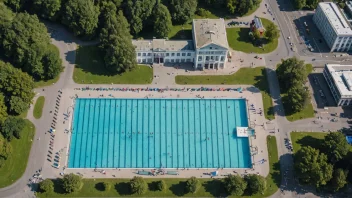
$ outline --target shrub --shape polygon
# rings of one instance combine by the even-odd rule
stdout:
[[[139,177],[135,176],[131,181],[130,179],[130,185],[131,191],[133,194],[137,194],[140,195],[146,193],[146,192],[148,188],[147,182],[141,177]]]
[[[196,14],[202,17],[209,17],[211,14],[211,12],[202,8],[201,8],[197,9],[197,10]]]
[[[226,190],[230,195],[241,196],[242,196],[247,186],[247,184],[245,180],[241,177],[236,175],[229,175],[228,177],[224,178],[223,183]]]
[[[195,177],[192,177],[186,181],[186,188],[187,192],[196,193],[200,186],[200,184],[199,180]]]
[[[249,191],[252,195],[260,193],[260,194],[264,194],[264,193],[266,189],[266,181],[264,177],[259,175],[254,174],[250,174],[246,176],[245,179],[247,182]]]
[[[103,182],[103,185],[104,191],[109,191],[110,190],[112,185],[111,184],[107,182]]]
[[[43,181],[39,183],[39,187],[41,191],[46,192],[52,192],[54,189],[54,185],[53,181],[49,179],[47,179],[43,180]]]
[[[167,187],[167,186],[164,180],[161,180],[157,182],[157,190],[161,191],[165,191]]]
[[[64,190],[68,193],[79,191],[83,184],[82,182],[82,178],[79,176],[72,173],[71,173],[67,175],[64,175],[63,180],[63,182],[62,186]]]

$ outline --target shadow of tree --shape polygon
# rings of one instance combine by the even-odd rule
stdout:
[[[227,196],[221,180],[219,179],[212,179],[214,180],[207,181],[202,184],[206,192],[208,192],[215,197],[225,197]]]
[[[104,190],[104,186],[103,182],[100,182],[95,184],[95,189],[99,191],[104,191],[105,189]]]
[[[323,141],[323,139],[319,139],[311,136],[304,136],[304,137],[298,140],[297,143],[301,145],[301,147],[306,146],[311,146],[313,148],[321,150],[323,149],[321,145],[322,145]]]
[[[170,39],[175,39],[173,40],[182,39],[188,40],[186,39],[192,39],[192,30],[188,29],[184,30],[182,30],[178,31],[175,35],[169,38]]]
[[[54,184],[54,192],[58,194],[66,194],[66,192],[62,187],[62,183],[63,183],[62,179],[54,179],[56,180],[52,180]]]
[[[170,186],[169,190],[172,191],[173,194],[177,196],[185,196],[183,195],[187,194],[186,189],[186,183],[185,181],[181,181],[177,184],[174,184]]]
[[[153,181],[153,182],[148,183],[148,189],[151,191],[158,191],[157,186],[158,182],[157,181]]]
[[[123,196],[126,195],[130,195],[131,193],[130,186],[128,182],[119,182],[121,183],[116,183],[115,187],[116,191],[120,194],[119,195]]]
[[[264,94],[269,96],[271,100],[272,96],[270,92],[268,79],[266,70],[267,69],[263,68],[260,76],[256,76],[255,79],[256,83],[254,83],[254,86],[258,88],[261,92],[264,92]],[[271,105],[267,110],[267,115],[272,116],[274,116],[274,107]]]

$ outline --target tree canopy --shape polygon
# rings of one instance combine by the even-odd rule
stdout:
[[[295,85],[297,86],[292,87],[288,90],[287,95],[284,99],[286,99],[283,101],[287,102],[287,104],[289,108],[292,112],[298,112],[302,110],[307,104],[309,101],[309,92],[307,87],[303,86]]]
[[[192,18],[197,9],[197,0],[171,0],[169,3],[169,10],[171,14],[173,22],[177,23],[178,24],[183,24],[185,23]]]
[[[64,190],[68,193],[75,192],[79,190],[82,186],[83,185],[82,180],[82,178],[78,175],[76,175],[72,173],[68,174],[65,174],[62,180],[62,186]]]
[[[324,137],[324,140],[322,146],[324,153],[326,153],[330,162],[335,163],[340,160],[346,156],[349,150],[349,145],[347,142],[344,134],[340,132],[332,132],[334,133],[330,133]]]
[[[241,16],[247,13],[256,6],[258,6],[259,5],[261,1],[259,0],[245,0],[247,1],[239,0],[227,0],[226,4],[227,6],[228,11],[232,14],[237,14]]]
[[[294,58],[289,58],[285,60],[282,60],[282,61],[276,70],[278,79],[280,84],[280,88],[283,90],[288,90],[298,84],[302,86],[303,82],[307,79],[307,73],[304,61],[300,60],[296,57],[292,57]]]
[[[93,37],[95,34],[96,29],[98,26],[99,9],[98,7],[94,5],[93,1],[81,0],[66,0],[68,1],[64,4],[62,16],[62,22],[66,25],[73,31],[74,35],[89,38]]]
[[[13,137],[16,137],[18,140],[21,136],[21,133],[25,125],[25,121],[21,118],[12,116],[9,116],[5,121],[2,127],[1,128],[1,132],[4,137],[10,141]]]
[[[5,98],[5,103],[8,108],[7,110],[15,115],[17,115],[27,110],[34,96],[34,92],[32,91],[34,87],[34,83],[32,78],[27,74],[7,63],[0,61],[0,90]],[[0,115],[4,115],[3,113]]]
[[[276,25],[272,23],[270,23],[266,29],[265,32],[265,36],[269,39],[267,40],[272,41],[278,38],[280,34],[280,33]]]
[[[0,134],[0,168],[1,168],[4,162],[8,157],[11,154],[12,148],[11,144]]]
[[[54,184],[52,180],[50,179],[46,179],[44,180],[39,183],[39,187],[41,191],[48,192],[52,192],[54,189]]]
[[[157,35],[154,35],[158,38],[163,38],[168,37],[168,33],[169,33],[172,27],[171,17],[169,11],[166,6],[160,3],[159,3],[155,6],[154,11],[154,33]]]
[[[4,51],[4,55],[13,63],[13,65],[21,69],[31,75],[35,80],[47,80],[57,76],[62,71],[62,64],[58,53],[56,47],[52,45],[46,28],[43,23],[41,23],[35,15],[30,15],[26,13],[19,13],[9,22],[0,25],[0,30],[2,30],[0,34],[0,48]]]
[[[336,169],[333,174],[332,181],[331,179],[332,188],[335,192],[339,190],[344,187],[347,183],[347,175],[348,177],[347,171],[345,171],[342,169]]]
[[[316,8],[319,2],[319,0],[294,0],[295,7],[298,9],[307,8],[312,10]]]
[[[131,179],[133,180],[130,180],[130,184],[131,192],[134,194],[142,195],[142,194],[146,193],[147,189],[148,191],[148,186],[146,181],[141,177],[137,176],[136,176]]]
[[[295,166],[295,170],[297,175],[300,180],[306,183],[313,185],[317,187],[321,186],[326,185],[328,181],[332,178],[333,170],[333,166],[327,162],[327,157],[324,153],[320,153],[319,150],[313,148],[309,146],[303,147],[295,153],[294,158]]]
[[[186,191],[194,194],[195,193],[197,192],[200,187],[200,182],[196,177],[193,177],[189,178],[186,182]]]
[[[260,193],[260,194],[264,194],[265,191],[267,187],[266,181],[264,177],[260,175],[252,174],[250,174],[245,176],[245,179],[247,183],[248,187],[249,190],[252,195]]]
[[[61,0],[32,0],[33,2],[33,9],[36,14],[41,17],[45,19],[48,19],[53,21],[57,19],[61,6]]]
[[[7,107],[5,103],[5,97],[2,92],[1,94],[0,92],[0,126],[2,126],[8,115],[7,111]]]
[[[247,182],[241,177],[237,175],[230,175],[226,177],[225,177],[223,181],[224,185],[224,186],[226,190],[230,195],[241,196],[243,195],[244,191],[245,191],[247,186]]]
[[[136,56],[135,49],[131,41],[132,36],[130,35],[128,27],[128,23],[126,19],[120,10],[117,15],[113,14],[106,15],[104,19],[105,23],[100,35],[101,47],[103,52],[105,53],[104,60],[106,68],[114,73],[120,73],[129,70],[133,69],[137,65],[136,60]],[[113,5],[109,5],[107,9],[114,9]],[[108,13],[114,13],[113,11]]]
[[[136,36],[143,28],[145,26],[150,22],[150,17],[152,14],[154,7],[156,3],[156,0],[126,0],[123,7],[124,9],[124,13],[129,22],[130,26],[130,30],[132,35]]]

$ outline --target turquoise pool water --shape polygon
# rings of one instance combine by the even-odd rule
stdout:
[[[246,168],[251,167],[249,140],[245,137],[237,137],[236,130],[237,126],[248,127],[246,104],[245,99],[104,99],[78,98],[75,103],[68,167],[73,168],[192,168]]]

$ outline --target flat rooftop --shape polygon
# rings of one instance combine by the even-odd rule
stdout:
[[[350,26],[348,22],[341,12],[337,5],[335,3],[331,2],[323,2],[319,3],[319,5],[327,17],[331,25],[334,29],[337,34],[340,35],[352,35],[352,31]]]
[[[224,19],[220,18],[221,19],[194,19],[193,22],[193,31],[195,42],[195,47],[198,49],[212,43],[218,45],[227,49],[229,48],[227,38],[226,29]]]
[[[346,65],[332,64],[328,64],[326,65],[338,90],[342,97],[352,97],[352,65]]]
[[[175,40],[157,39],[154,39],[150,40],[132,40],[132,43],[135,47],[136,51],[179,51],[190,50],[194,50],[194,45],[192,40]]]

